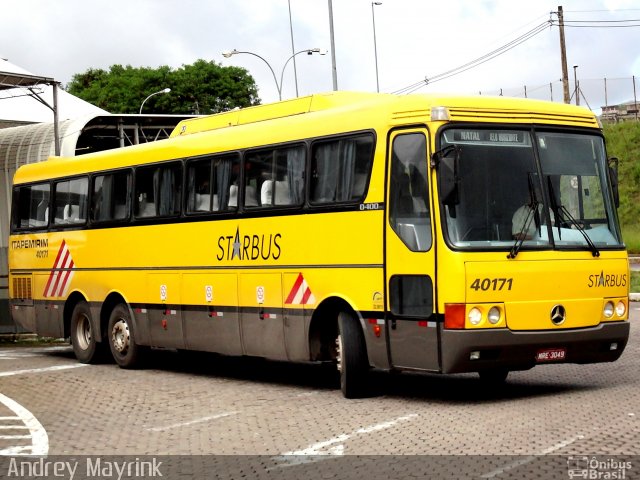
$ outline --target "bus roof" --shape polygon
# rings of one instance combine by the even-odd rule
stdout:
[[[28,183],[100,170],[104,171],[129,166],[246,148],[358,130],[387,128],[411,124],[424,124],[428,121],[477,122],[495,122],[517,124],[540,124],[600,128],[595,115],[585,108],[545,101],[501,97],[412,94],[408,95],[344,92],[332,92],[226,112],[205,117],[184,120],[176,126],[169,139],[67,158],[51,157],[48,161],[19,167],[14,178],[15,183]],[[432,111],[437,108],[439,112],[446,111],[447,118],[432,118]]]
[[[584,108],[547,101],[502,97],[483,96],[427,95],[422,94],[402,95],[354,92],[329,92],[268,104],[234,110],[209,116],[184,120],[177,125],[170,136],[174,137],[247,124],[341,107],[361,107],[367,105],[380,107],[384,104],[389,104],[396,114],[406,118],[406,114],[418,109],[423,122],[426,109],[429,115],[432,107],[446,107],[449,112],[449,121],[518,120],[524,123],[536,122],[545,123],[556,122],[577,124],[581,126],[598,127],[597,120],[593,113]]]

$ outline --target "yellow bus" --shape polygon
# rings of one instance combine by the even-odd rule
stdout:
[[[69,338],[79,362],[93,363],[111,355],[122,368],[134,368],[151,347],[213,352],[299,362],[334,362],[339,373],[345,397],[367,395],[371,369],[424,371],[438,373],[477,372],[486,382],[503,382],[509,372],[551,363],[588,363],[616,361],[628,341],[629,266],[616,215],[617,177],[608,163],[602,134],[594,114],[578,107],[523,99],[335,92],[181,121],[168,140],[23,166],[15,173],[9,248],[11,312],[20,326],[44,336]]]

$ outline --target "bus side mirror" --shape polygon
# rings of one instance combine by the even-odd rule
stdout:
[[[459,204],[459,187],[458,166],[461,149],[457,146],[450,146],[432,154],[431,165],[435,168],[437,168],[439,181],[439,191],[442,204],[452,207]]]
[[[618,171],[619,159],[616,157],[612,157],[608,159],[609,169],[609,175],[612,187],[612,191],[614,199],[615,208],[619,208],[620,204],[618,185]]]

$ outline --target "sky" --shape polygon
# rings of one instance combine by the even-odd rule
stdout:
[[[632,75],[640,77],[640,0],[381,0],[382,4],[373,6],[370,0],[332,0],[338,90],[376,91],[374,20],[380,92],[392,93],[422,81],[419,93],[499,94],[523,96],[526,85],[528,97],[558,100],[562,99],[559,28],[549,25],[533,37],[496,58],[445,80],[424,82],[504,46],[549,19],[557,20],[558,4],[564,9],[567,58],[572,91],[574,71],[582,89],[582,102],[597,110],[602,104],[633,100]],[[0,0],[0,57],[34,74],[52,77],[66,85],[75,74],[116,64],[153,67],[168,65],[174,68],[203,59],[244,68],[255,78],[262,103],[277,101],[281,74],[283,100],[297,96],[293,60],[284,65],[294,52],[315,48],[327,50],[327,55],[296,55],[297,87],[300,96],[333,90],[328,0],[22,0],[18,1]],[[638,26],[618,28],[569,28],[569,21],[635,20]],[[260,55],[264,61],[248,53],[225,58],[221,52],[235,49]],[[604,77],[607,81],[607,99],[604,95]]]

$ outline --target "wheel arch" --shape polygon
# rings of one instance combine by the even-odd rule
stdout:
[[[63,311],[63,330],[64,338],[69,338],[71,329],[71,323],[73,312],[76,306],[79,302],[83,301],[87,302],[86,296],[81,292],[76,290],[71,293],[67,298],[64,304]],[[92,317],[92,322],[94,322],[93,328],[95,326],[95,322]]]
[[[342,297],[336,296],[330,296],[320,302],[311,317],[308,336],[310,360],[315,361],[335,361],[335,342],[338,335],[338,316],[341,311],[348,311],[354,313],[360,322],[361,328],[363,328],[363,320],[357,309],[347,300]]]

